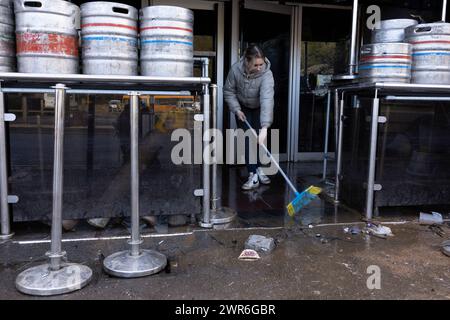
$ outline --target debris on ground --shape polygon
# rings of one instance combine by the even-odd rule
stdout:
[[[65,231],[73,231],[75,227],[79,222],[78,220],[73,219],[69,219],[67,220],[63,220],[62,222],[62,226]]]
[[[442,227],[439,225],[429,225],[428,227],[431,231],[437,235],[442,238],[446,236],[446,234]]]
[[[353,226],[349,227],[345,227],[344,230],[345,233],[349,233],[353,235],[355,235],[361,233],[361,229],[357,226]]]
[[[444,241],[441,245],[441,250],[444,255],[445,253],[445,255],[450,257],[450,240],[448,240]]]
[[[94,227],[100,229],[104,229],[108,224],[110,222],[110,218],[92,218],[94,219],[89,219],[87,220],[88,224],[89,224]]]
[[[434,225],[438,224],[439,225],[443,224],[444,220],[443,219],[442,214],[436,212],[432,212],[431,214],[420,212],[420,215],[419,220],[420,224],[430,225]]]
[[[131,231],[132,225],[132,221],[131,217],[125,217],[125,218],[121,220],[120,224],[124,227],[130,232],[128,233],[132,233],[132,229]],[[141,233],[147,226],[146,222],[145,222],[140,219],[139,220],[139,229]]]
[[[368,223],[364,230],[365,233],[381,238],[385,239],[390,236],[393,236],[392,230],[388,227],[380,225],[377,225],[373,223]]]
[[[142,216],[141,219],[150,227],[154,227],[157,223],[157,217],[155,216]]]
[[[259,235],[251,235],[247,240],[245,243],[245,249],[251,249],[261,253],[267,254],[274,250],[275,246],[275,241],[274,239]]]
[[[177,227],[186,225],[188,222],[188,216],[186,215],[172,215],[168,217],[168,225],[171,227]]]
[[[243,250],[238,258],[239,260],[248,261],[252,261],[260,259],[260,257],[258,253],[254,250],[250,249],[246,249],[244,250]]]

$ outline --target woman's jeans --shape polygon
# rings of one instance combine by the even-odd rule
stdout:
[[[250,151],[255,150],[255,148],[249,148],[249,139],[245,138],[245,162],[247,167],[248,173],[255,173],[260,166],[259,154],[258,150],[259,146],[258,144],[256,148],[256,155],[250,155]],[[253,109],[242,107],[241,110],[245,115],[249,123],[255,131],[259,134],[259,130],[261,129],[260,118],[260,108]],[[246,123],[238,119],[236,115],[236,120],[238,128],[243,129],[245,133],[249,129],[246,124]],[[250,163],[250,159],[252,159],[253,163]],[[255,163],[254,159],[256,159],[256,163]],[[255,139],[253,141],[257,142]]]

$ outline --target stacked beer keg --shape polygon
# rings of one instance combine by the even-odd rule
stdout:
[[[399,82],[423,84],[435,84],[450,85],[450,24],[443,22],[420,24],[411,19],[393,19],[381,21],[379,29],[375,29],[372,34],[372,44],[362,46],[359,71],[359,79],[363,82]]]
[[[359,69],[359,76],[360,82],[394,82],[407,83],[411,82],[412,52],[412,45],[405,42],[405,28],[416,25],[417,21],[410,19],[393,19],[381,21],[379,29],[375,29],[372,34],[372,43],[362,46],[361,51]]]
[[[15,72],[15,61],[17,56],[17,71],[25,73],[70,74],[80,73],[79,48],[79,33],[81,29],[81,72],[85,74],[98,75],[114,75],[135,76],[139,74],[146,76],[186,77],[193,75],[193,11],[175,6],[152,6],[142,9],[139,15],[137,9],[128,5],[111,2],[98,1],[85,3],[79,7],[67,1],[61,0],[14,0],[15,25],[12,7],[13,0],[0,0],[0,71]],[[139,16],[140,18],[140,44],[141,50],[139,59]],[[16,49],[14,43],[14,29],[15,31]]]
[[[450,23],[438,22],[436,23],[422,24],[406,28],[405,32],[407,41],[412,45],[412,55],[413,59],[412,74],[412,82],[420,84],[437,84],[450,85]]]

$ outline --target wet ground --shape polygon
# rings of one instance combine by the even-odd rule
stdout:
[[[121,279],[108,276],[102,269],[103,259],[110,254],[127,248],[126,239],[128,232],[125,227],[111,226],[104,230],[96,230],[81,221],[74,232],[65,232],[63,246],[70,261],[88,265],[94,272],[93,278],[89,285],[79,291],[50,299],[273,299],[450,299],[450,258],[441,253],[439,244],[450,237],[450,227],[432,228],[417,224],[418,213],[413,211],[395,213],[378,218],[393,230],[394,236],[384,239],[362,234],[351,235],[343,232],[344,227],[352,225],[364,227],[361,214],[342,207],[338,207],[323,199],[317,200],[293,219],[286,215],[284,208],[290,197],[282,180],[276,176],[271,186],[251,193],[234,192],[231,188],[223,191],[222,203],[237,210],[239,218],[225,230],[204,230],[194,225],[176,228],[169,228],[168,233],[159,233],[153,228],[143,228],[144,241],[143,248],[154,249],[166,255],[169,260],[168,268],[156,275],[134,279]],[[14,286],[16,276],[22,271],[46,261],[44,254],[49,248],[50,228],[39,224],[15,224],[16,235],[13,240],[0,244],[0,299],[41,299],[20,294]],[[237,260],[247,238],[253,234],[273,237],[277,244],[273,252],[256,261]],[[289,168],[289,173],[302,188],[321,179],[320,166],[305,164]],[[245,170],[233,167],[230,171],[227,185],[238,186],[245,180]],[[366,282],[373,283],[369,270],[380,270],[380,289],[369,289]]]

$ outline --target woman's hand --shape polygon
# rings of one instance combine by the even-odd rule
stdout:
[[[268,128],[264,127],[260,130],[260,133],[258,137],[258,143],[261,145],[265,144],[265,141],[267,137],[267,129]]]
[[[237,116],[240,121],[244,122],[246,119],[246,117],[244,113],[240,110],[239,109],[236,113]]]

